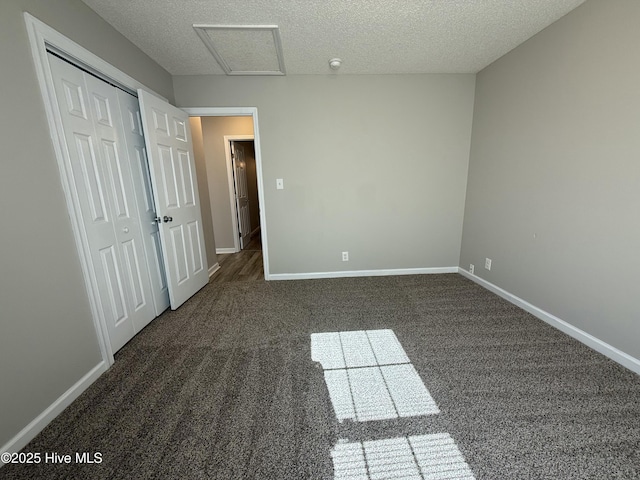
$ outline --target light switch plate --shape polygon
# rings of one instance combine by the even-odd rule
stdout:
[[[279,178],[280,179],[276,179],[276,187],[279,191],[280,190],[284,189],[284,184],[283,179]]]

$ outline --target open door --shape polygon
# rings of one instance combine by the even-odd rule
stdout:
[[[236,209],[238,217],[238,222],[240,241],[240,250],[244,249],[249,242],[251,234],[248,189],[244,145],[243,143],[231,141],[231,151],[234,174],[236,205]]]
[[[186,113],[149,93],[138,89],[138,95],[153,186],[154,199],[160,235],[171,308],[175,310],[208,282],[208,272],[192,142],[188,118]]]

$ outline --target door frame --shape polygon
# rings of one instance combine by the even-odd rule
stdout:
[[[234,172],[234,160],[231,154],[230,142],[235,141],[254,141],[254,150],[255,148],[255,139],[254,135],[224,135],[225,148],[226,164],[230,199],[232,224],[234,240],[234,247],[236,253],[240,251],[239,232],[239,226],[238,228],[239,218],[237,200],[235,193],[236,184]]]
[[[261,149],[257,107],[179,107],[193,117],[203,117],[212,116],[219,117],[242,116],[251,116],[253,121],[253,126],[254,132],[253,136],[255,154],[260,224],[263,262],[264,276],[265,280],[270,280],[268,248],[268,240],[264,196],[264,186]],[[232,173],[229,161],[230,157],[230,151],[229,143],[226,139],[233,137],[246,140],[251,140],[251,138],[238,138],[243,135],[230,135],[225,137],[225,150],[227,157],[227,171],[230,188],[230,198],[232,206],[232,211],[236,213],[235,200],[233,193],[233,180]],[[237,224],[234,220],[234,244],[237,252],[239,250],[239,245]]]
[[[68,38],[25,11],[24,16],[39,85],[42,95],[53,147],[60,174],[60,179],[66,202],[76,247],[86,289],[93,323],[96,333],[104,370],[114,363],[114,353],[109,342],[106,321],[98,307],[99,301],[98,288],[92,266],[89,246],[83,225],[79,218],[80,207],[72,181],[72,174],[66,149],[64,133],[59,116],[52,74],[47,49],[50,48],[59,54],[95,74],[132,92],[140,88],[150,92],[166,101],[167,99]]]

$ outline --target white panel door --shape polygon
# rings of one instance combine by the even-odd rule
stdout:
[[[133,182],[135,189],[137,210],[143,237],[143,245],[147,259],[152,292],[156,315],[159,315],[169,307],[169,296],[162,256],[159,228],[157,223],[150,176],[138,99],[118,89],[118,99],[123,119],[124,138],[126,143]]]
[[[156,212],[161,219],[160,234],[171,308],[176,309],[208,282],[208,271],[191,136],[189,125],[188,116],[185,112],[142,90],[137,90],[139,99],[151,174]]]
[[[231,142],[232,162],[233,160],[236,201],[240,241],[240,248],[243,249],[249,243],[251,231],[249,203],[247,180],[244,144],[237,142]]]
[[[51,55],[50,59],[60,116],[64,132],[72,191],[80,208],[79,214],[84,228],[84,236],[89,249],[92,278],[99,296],[99,307],[107,328],[113,353],[119,349],[155,317],[145,256],[142,246],[142,236],[137,216],[130,170],[120,128],[122,122],[115,88],[83,72],[77,68]]]
[[[97,136],[107,177],[114,229],[120,249],[120,256],[130,316],[136,333],[140,331],[156,317],[141,227],[141,221],[138,214],[135,189],[124,134],[123,120],[118,101],[118,89],[90,75],[84,74],[88,90]]]

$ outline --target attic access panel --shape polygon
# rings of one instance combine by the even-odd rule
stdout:
[[[192,25],[196,32],[227,75],[286,75],[278,25]]]

